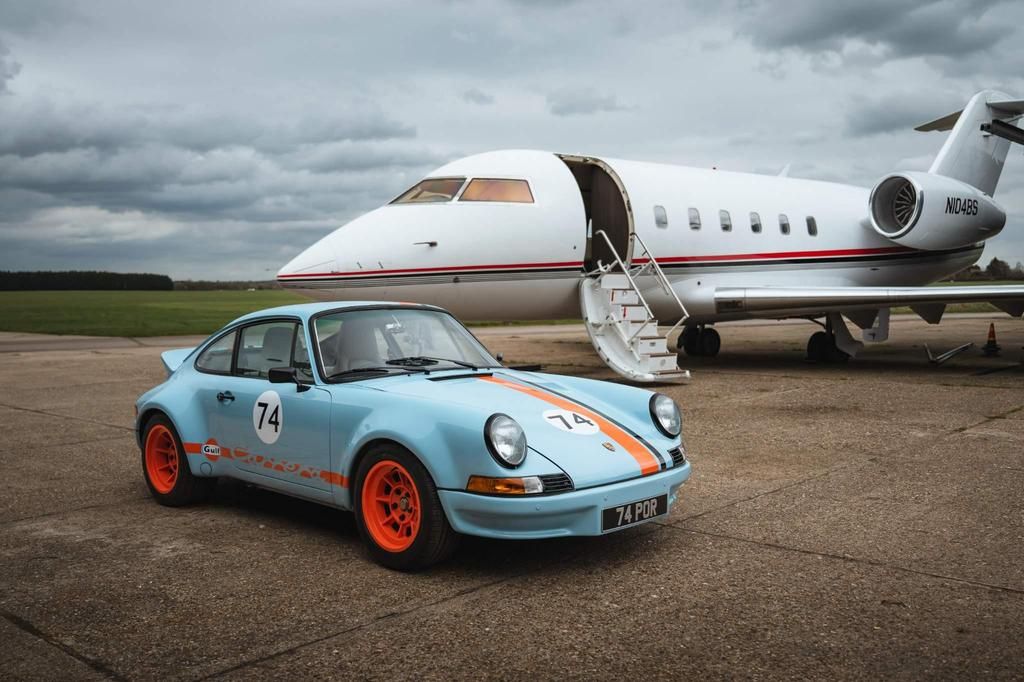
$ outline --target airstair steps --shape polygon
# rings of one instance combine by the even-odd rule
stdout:
[[[645,264],[631,269],[622,261],[606,233],[600,230],[594,234],[607,242],[616,262],[607,264],[599,263],[597,269],[583,278],[580,287],[581,305],[588,333],[595,348],[600,356],[612,369],[625,378],[639,382],[687,381],[690,377],[689,371],[680,369],[677,364],[677,354],[670,351],[667,338],[689,315],[651,253],[637,234],[633,236],[634,242],[642,248]],[[654,276],[654,285],[659,287],[677,303],[681,313],[678,322],[664,334],[660,333],[658,322],[636,281],[643,275],[646,283]]]

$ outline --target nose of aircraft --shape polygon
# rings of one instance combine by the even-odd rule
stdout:
[[[292,259],[278,271],[277,276],[278,280],[285,281],[297,275],[307,275],[315,273],[330,273],[337,270],[337,261],[332,247],[329,241],[331,235],[327,235],[303,251]]]

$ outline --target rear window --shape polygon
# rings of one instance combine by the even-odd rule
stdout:
[[[533,203],[534,199],[527,180],[503,179],[490,179],[478,178],[471,181],[461,196],[459,201],[499,202],[522,203]]]
[[[461,188],[466,178],[429,178],[420,182],[391,202],[393,204],[416,203],[431,203],[451,201]]]

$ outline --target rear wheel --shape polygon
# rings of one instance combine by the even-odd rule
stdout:
[[[448,557],[456,547],[458,536],[448,523],[435,486],[429,474],[416,457],[399,445],[375,445],[361,461],[357,471],[354,492],[354,502],[357,525],[373,559],[384,566],[399,570],[414,570],[437,563]]]
[[[212,491],[216,484],[216,479],[195,477],[192,473],[180,439],[170,421],[163,415],[157,415],[150,419],[145,426],[142,444],[142,462],[145,481],[153,497],[161,504],[168,506],[183,506],[205,499]]]

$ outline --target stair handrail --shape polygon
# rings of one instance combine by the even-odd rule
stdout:
[[[675,325],[671,327],[666,336],[670,335],[684,323],[689,316],[689,313],[656,260],[653,254],[639,235],[634,231],[633,237],[640,245],[650,264],[663,290],[667,293],[674,299],[682,313],[682,315]]]
[[[607,244],[611,253],[625,276],[631,287],[636,293],[639,300],[644,307],[647,315],[646,323],[640,326],[633,334],[626,339],[627,343],[631,343],[634,338],[643,330],[647,323],[655,319],[653,313],[628,269],[618,254],[612,242],[607,234],[604,230],[599,230],[595,233],[602,236]]]

